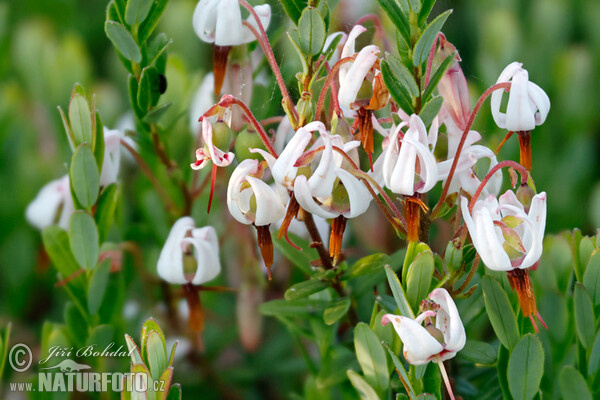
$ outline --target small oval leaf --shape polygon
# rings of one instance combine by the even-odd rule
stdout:
[[[572,366],[568,365],[563,367],[559,375],[559,387],[563,399],[592,400],[593,398],[585,380],[581,373]]]
[[[593,344],[596,330],[595,327],[594,311],[592,301],[586,289],[578,282],[576,282],[574,290],[574,300],[575,322],[575,326],[578,338],[585,349],[590,349]]]
[[[140,49],[134,39],[124,26],[117,22],[113,21],[106,21],[105,26],[105,32],[107,36],[121,55],[127,59],[136,63],[141,63],[141,54]]]
[[[533,398],[539,390],[539,386],[543,375],[544,365],[544,352],[541,342],[535,336],[528,334],[523,337],[517,344],[510,355],[507,373],[509,388],[512,395],[515,400],[529,400]]]
[[[452,10],[447,10],[435,18],[425,29],[416,44],[415,44],[413,56],[413,65],[417,67],[423,64],[423,63],[427,58],[434,41],[448,17],[452,12]]]
[[[366,380],[370,386],[381,392],[387,389],[389,384],[389,373],[385,353],[382,346],[374,332],[364,323],[359,323],[354,330],[354,344],[357,358],[362,369]]]
[[[320,53],[325,41],[326,35],[326,30],[325,23],[320,13],[314,7],[308,7],[304,9],[298,22],[299,41],[300,47],[305,55],[312,56]]]
[[[493,328],[502,345],[509,349],[513,349],[519,339],[519,333],[514,312],[511,306],[507,295],[498,282],[490,276],[485,275],[482,279],[482,286],[486,310]]]
[[[100,182],[100,176],[94,156],[89,145],[85,143],[79,146],[72,157],[69,173],[71,186],[76,197],[81,206],[88,208],[95,204],[98,197]]]

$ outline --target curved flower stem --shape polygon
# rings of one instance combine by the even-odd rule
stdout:
[[[476,116],[483,103],[491,93],[499,89],[503,89],[507,90],[511,87],[511,82],[502,82],[494,85],[487,89],[479,98],[471,114],[467,124],[464,130],[460,141],[447,179],[442,192],[440,199],[431,214],[430,218],[434,220],[438,212],[439,212],[446,197],[451,183],[467,137],[470,130],[473,124],[475,116]]]
[[[529,172],[525,167],[518,163],[514,161],[510,160],[506,160],[501,162],[492,168],[484,178],[474,194],[469,204],[469,212],[471,212],[476,202],[484,188],[491,178],[493,174],[502,168],[507,167],[511,167],[519,171],[521,175],[521,184],[524,185],[526,184],[529,176]]]
[[[447,390],[449,396],[451,400],[455,400],[455,399],[449,379],[448,375],[445,368],[444,364],[440,357],[438,357],[435,361],[438,365]]]
[[[476,253],[474,260],[473,260],[471,268],[465,280],[461,285],[456,291],[455,293],[458,294],[462,293],[467,287],[474,276],[480,262],[480,258],[479,254]]]
[[[154,187],[157,192],[162,199],[165,205],[165,208],[169,211],[176,210],[177,208],[167,193],[164,188],[158,180],[151,169],[141,156],[123,139],[120,140],[121,145],[125,147],[136,161],[143,172]]]
[[[256,119],[248,107],[243,101],[236,98],[230,95],[224,95],[219,101],[218,106],[227,108],[234,104],[240,107],[249,121],[255,129],[263,142],[268,152],[275,157],[277,157],[277,154],[264,128]],[[214,108],[212,106],[206,114]]]
[[[330,85],[332,85],[335,77],[341,65],[354,60],[354,57],[346,57],[341,59],[333,66],[329,72],[325,83],[320,93],[316,108],[315,115],[315,119],[320,117],[325,98]]]
[[[267,126],[272,124],[279,123],[283,120],[284,117],[282,116],[273,116],[275,117],[270,117],[260,121],[258,122],[263,126]]]
[[[249,11],[257,23],[258,32],[255,27],[245,21],[242,23],[250,29],[257,39],[265,54],[273,72],[274,73],[284,100],[289,111],[293,117],[292,126],[295,126],[299,118],[297,111],[285,84],[270,44],[264,28],[260,19],[251,5],[246,0],[238,0],[240,5],[241,5]]]

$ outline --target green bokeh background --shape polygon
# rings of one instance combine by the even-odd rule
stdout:
[[[14,0],[0,3],[0,195],[0,328],[11,320],[24,341],[37,342],[43,320],[61,321],[65,294],[54,287],[55,273],[51,268],[41,268],[41,235],[24,220],[24,209],[44,184],[63,175],[69,150],[56,106],[66,109],[74,82],[79,82],[96,95],[96,102],[106,126],[113,127],[128,110],[126,74],[104,32],[105,1]],[[534,168],[533,173],[537,188],[548,192],[548,213],[547,232],[553,233],[576,227],[591,235],[600,224],[600,89],[600,25],[600,2],[593,0],[566,1],[562,0],[471,0],[449,1],[439,0],[435,10],[455,9],[444,29],[446,36],[459,50],[474,98],[494,82],[506,64],[517,60],[523,62],[531,79],[548,92],[552,105],[547,121],[532,133]],[[167,140],[177,161],[183,166],[193,159],[193,142],[188,130],[187,104],[205,72],[210,69],[210,47],[202,43],[193,32],[191,22],[195,1],[171,0],[158,28],[172,38],[167,73],[168,87],[165,98],[176,101],[167,118],[170,122]],[[282,339],[260,355],[248,356],[235,371],[237,383],[257,376],[251,365],[268,365],[269,351],[283,358],[289,343]],[[493,124],[487,103],[475,125],[491,148],[502,140],[502,132]],[[156,243],[169,227],[158,217],[156,226],[136,228],[136,232],[124,231],[125,237],[138,235]],[[517,140],[511,140],[499,154],[502,159],[518,159]],[[274,3],[274,20],[269,32],[285,29],[279,24],[284,18],[282,9]],[[157,208],[155,196],[144,197],[141,215]],[[277,367],[277,373],[292,375],[302,367],[292,364]],[[232,312],[233,299],[215,305],[225,315]],[[125,330],[138,329],[137,320],[122,323]],[[216,341],[220,333],[208,331],[208,336],[213,335]],[[123,205],[124,214],[134,206]],[[269,89],[258,95],[268,97]],[[148,262],[147,269],[153,270],[152,262]],[[333,14],[339,16],[343,13],[338,9]]]

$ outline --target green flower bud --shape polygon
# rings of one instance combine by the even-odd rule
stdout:
[[[213,126],[213,145],[219,149],[226,152],[229,150],[233,136],[232,131],[226,123],[222,121],[217,121]]]
[[[241,161],[247,159],[255,159],[260,160],[263,158],[257,153],[253,153],[249,151],[249,148],[255,148],[266,149],[263,143],[258,134],[254,131],[250,131],[244,128],[237,136],[234,147],[234,151],[237,158]]]
[[[445,253],[445,260],[449,270],[453,271],[457,271],[461,267],[463,254],[463,249],[457,246],[461,244],[457,241],[450,241],[447,246]]]

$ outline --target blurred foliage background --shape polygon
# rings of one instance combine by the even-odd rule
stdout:
[[[55,286],[55,274],[42,254],[40,234],[24,220],[24,209],[44,184],[67,173],[65,163],[69,149],[56,106],[66,108],[74,82],[79,82],[96,95],[96,103],[106,126],[114,128],[129,109],[126,91],[126,74],[104,32],[106,1],[53,0],[8,0],[0,3],[0,180],[0,327],[13,320],[15,332],[26,342],[38,344],[42,325],[45,320],[60,322],[65,295]],[[597,18],[600,14],[600,2],[593,0],[564,1],[560,0],[439,0],[436,9],[455,9],[444,28],[447,38],[456,45],[463,60],[462,66],[475,98],[495,81],[504,67],[514,60],[522,61],[532,80],[548,92],[552,106],[547,122],[532,133],[536,187],[549,193],[547,233],[578,227],[590,234],[600,223],[600,114],[597,110],[600,105],[600,29]],[[171,0],[158,28],[174,40],[169,50],[166,99],[174,101],[165,126],[171,153],[181,166],[193,160],[194,143],[188,127],[188,104],[203,75],[210,69],[210,49],[193,34],[191,18],[196,2],[192,0]],[[275,375],[289,378],[278,382],[277,392],[285,394],[304,367],[302,361],[285,357],[294,340],[286,336],[270,337],[268,327],[264,342],[270,344],[257,355],[247,355],[233,352],[220,357],[222,371],[234,366],[229,376],[241,390],[244,398],[252,398],[257,392],[244,392],[244,386],[264,385],[264,393],[268,393],[275,381],[260,378]],[[135,197],[125,197],[132,204],[122,204],[119,221],[121,236],[114,239],[147,241],[151,256],[144,260],[145,270],[154,275],[155,261],[171,224],[157,206],[158,199],[144,179],[138,179],[134,186],[123,190],[137,193]],[[376,9],[376,3],[353,1],[351,5],[333,10],[334,25],[347,31],[357,18]],[[235,313],[235,296],[209,294],[202,299],[212,313],[225,324]],[[474,125],[493,149],[503,138],[494,124],[487,104]],[[208,357],[216,357],[224,345],[236,339],[235,322],[231,321],[232,333],[207,330]],[[266,115],[278,107],[271,86],[255,90],[254,101]],[[115,337],[122,337],[121,332],[138,333],[140,320],[155,312],[146,308],[134,318],[124,318]],[[274,15],[269,31],[278,39],[288,26],[281,23],[286,17],[277,2],[271,1]],[[129,298],[141,303],[145,297],[144,284],[131,271],[122,278],[132,285]],[[502,159],[518,159],[518,141],[512,140],[500,151]],[[181,366],[176,366],[176,379],[186,385],[198,384],[194,377],[185,375]],[[199,226],[207,220],[203,205],[195,207],[194,215]],[[275,45],[289,61],[294,57],[282,40],[276,39]],[[123,181],[132,182],[135,171],[131,168],[123,174]],[[294,61],[286,64],[291,74]],[[226,227],[216,227],[221,234]]]

